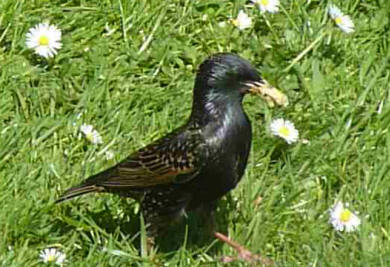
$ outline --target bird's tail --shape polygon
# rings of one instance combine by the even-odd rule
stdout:
[[[85,194],[93,192],[102,192],[106,191],[106,188],[100,184],[111,177],[114,174],[116,170],[115,166],[94,175],[90,177],[83,182],[79,185],[71,188],[65,191],[59,199],[57,199],[55,203],[59,203],[72,198]]]
[[[100,186],[88,184],[81,184],[81,185],[73,187],[64,192],[55,202],[55,203],[59,203],[72,198],[85,194],[93,192],[100,192],[104,191],[104,188]]]

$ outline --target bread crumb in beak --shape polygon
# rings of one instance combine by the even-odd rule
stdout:
[[[248,83],[247,85],[250,87],[249,92],[252,94],[256,95],[260,95],[267,103],[270,107],[275,107],[273,106],[277,105],[285,107],[289,104],[288,99],[286,95],[279,90],[272,86],[265,80],[261,81],[263,82]]]

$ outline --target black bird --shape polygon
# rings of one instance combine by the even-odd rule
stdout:
[[[56,201],[60,202],[84,194],[92,192],[110,192],[134,198],[140,201],[145,220],[149,225],[148,234],[153,236],[167,224],[177,219],[186,211],[195,209],[204,211],[209,218],[213,218],[216,201],[235,187],[244,174],[250,149],[252,136],[250,122],[242,107],[242,100],[247,93],[258,94],[271,103],[287,104],[285,96],[262,79],[250,63],[236,55],[227,53],[221,53],[212,56],[204,61],[199,68],[194,85],[192,112],[186,124],[175,131],[147,146],[135,152],[118,164],[87,179],[77,186],[69,189]]]

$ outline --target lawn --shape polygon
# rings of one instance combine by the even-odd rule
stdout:
[[[284,108],[270,107],[259,98],[246,97],[244,107],[252,123],[253,144],[245,175],[238,187],[220,201],[218,208],[218,229],[249,249],[273,260],[280,266],[390,266],[390,98],[389,94],[390,78],[390,0],[336,0],[332,2],[354,21],[355,31],[349,34],[342,31],[328,15],[330,1],[308,0],[282,0],[278,13],[262,12],[248,1],[168,0],[164,1],[124,0],[61,1],[33,0],[1,0],[0,5],[0,233],[0,266],[43,266],[38,255],[44,248],[55,247],[66,254],[66,266],[130,266],[153,265],[176,266],[221,266],[220,257],[236,253],[229,246],[199,237],[200,222],[190,215],[167,240],[162,240],[156,251],[147,252],[141,244],[145,235],[139,212],[139,205],[131,200],[108,194],[86,196],[56,205],[55,201],[64,190],[85,178],[118,162],[135,150],[162,136],[185,122],[191,110],[192,88],[197,67],[208,56],[217,52],[234,52],[249,60],[269,82],[288,95],[290,104]],[[45,21],[57,26],[62,32],[62,47],[54,58],[45,59],[26,47],[26,35],[30,28]],[[362,221],[354,232],[336,231],[329,222],[329,209],[338,201],[349,203],[349,207]],[[300,141],[290,145],[270,134],[269,125],[274,118],[284,118],[293,122],[299,131]],[[83,123],[93,125],[101,135],[104,143],[94,145],[86,140],[80,130]],[[252,19],[252,26],[240,31],[232,22],[240,10],[244,10]],[[245,266],[250,264],[239,260],[231,266]],[[106,157],[108,150],[115,155],[111,160]]]

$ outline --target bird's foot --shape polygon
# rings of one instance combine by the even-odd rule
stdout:
[[[271,259],[265,258],[257,254],[255,254],[248,250],[244,247],[226,236],[218,232],[214,232],[214,236],[221,241],[228,244],[230,246],[235,250],[238,252],[238,256],[225,256],[222,258],[222,262],[227,263],[232,262],[236,260],[243,260],[249,262],[256,263],[254,262],[260,263],[267,266],[274,265],[274,263]]]
[[[146,240],[146,247],[148,252],[154,251],[153,250],[155,246],[155,237],[151,236],[148,236]]]

